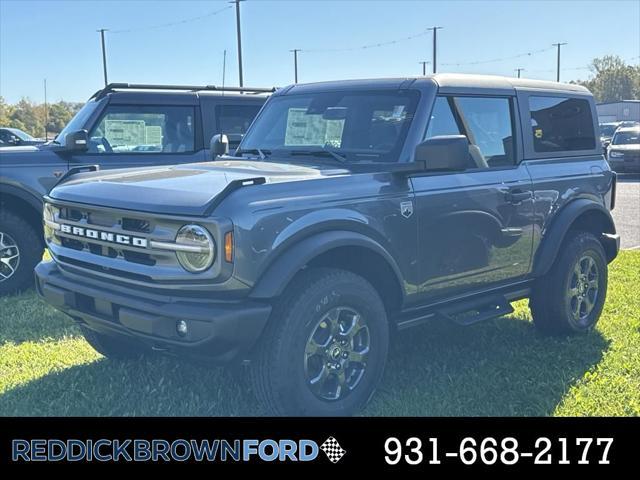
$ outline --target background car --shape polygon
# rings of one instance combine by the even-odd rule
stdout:
[[[30,145],[16,142],[14,133],[9,148],[0,148],[0,263],[0,295],[23,289],[33,284],[33,268],[42,257],[44,246],[42,234],[42,197],[70,170],[96,165],[103,169],[110,169],[201,162],[209,159],[210,140],[219,134],[225,134],[231,147],[236,147],[273,88],[247,88],[204,86],[151,85],[113,83],[96,92],[53,141],[40,145]]]
[[[36,145],[45,143],[45,140],[40,138],[35,138],[23,131],[15,128],[3,127],[0,130],[0,146],[6,147],[15,146]]]
[[[628,128],[621,127],[617,129],[607,150],[607,158],[612,169],[617,172],[629,172],[640,173],[640,125],[634,127]]]

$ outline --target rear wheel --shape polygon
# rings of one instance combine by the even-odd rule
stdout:
[[[554,265],[547,275],[538,281],[531,298],[530,305],[535,326],[544,333],[561,334],[586,332],[594,328],[601,314],[606,297],[608,271],[605,253],[601,244],[593,234],[586,232],[574,232],[563,245]]]
[[[9,211],[0,210],[0,295],[11,293],[25,289],[33,285],[34,280],[33,271],[36,265],[42,258],[44,250],[39,234],[27,221]]]
[[[258,397],[270,413],[282,415],[351,415],[364,407],[373,394],[383,372],[388,350],[389,332],[385,309],[376,291],[365,279],[350,272],[331,269],[312,269],[300,275],[277,304],[250,367],[251,382]]]

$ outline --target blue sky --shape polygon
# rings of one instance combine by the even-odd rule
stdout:
[[[515,75],[514,68],[524,67],[523,77],[555,79],[556,53],[554,49],[522,57],[486,63],[477,63],[550,48],[553,42],[569,42],[562,50],[562,81],[587,77],[589,73],[585,68],[593,57],[616,53],[631,63],[640,62],[640,1],[441,1],[292,1],[249,0],[242,3],[244,83],[251,86],[282,86],[293,82],[293,59],[289,50],[299,47],[299,82],[306,82],[329,79],[420,75],[420,60],[431,60],[431,34],[419,35],[432,25],[445,27],[438,33],[438,71]],[[223,51],[227,50],[227,85],[238,83],[234,9],[225,1],[58,1],[0,0],[0,94],[11,103],[25,96],[39,102],[43,99],[43,78],[47,78],[49,100],[83,101],[103,84],[98,28],[107,28],[109,81],[148,83],[221,84]],[[399,42],[375,48],[357,47],[395,40]]]

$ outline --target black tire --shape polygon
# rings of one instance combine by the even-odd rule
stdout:
[[[603,246],[593,234],[586,232],[570,232],[568,237],[564,242],[553,266],[548,273],[537,281],[529,303],[535,326],[542,332],[546,334],[558,335],[588,332],[594,328],[601,314],[606,298],[608,268]],[[588,271],[587,278],[581,277],[578,272]],[[597,277],[593,277],[594,271]]]
[[[36,265],[42,258],[44,249],[41,237],[31,224],[12,212],[0,208],[0,296],[21,291],[34,285],[34,277],[33,272]]]
[[[104,356],[111,359],[125,359],[138,358],[147,352],[143,345],[136,342],[120,336],[111,336],[97,332],[82,325],[80,327],[86,341],[98,352]]]
[[[285,293],[276,304],[268,325],[252,359],[249,375],[254,392],[268,412],[275,415],[312,416],[339,416],[352,415],[364,407],[372,396],[382,376],[388,352],[389,330],[385,308],[376,290],[363,278],[350,272],[333,269],[320,268],[306,270],[296,277]],[[349,383],[331,394],[332,387],[343,375]],[[322,372],[328,374],[323,382],[317,382],[313,391],[309,378],[322,377]],[[311,346],[327,341],[327,347],[316,347],[320,353],[308,353]],[[334,336],[329,335],[332,325],[336,327]],[[327,399],[335,394],[337,398]],[[354,335],[351,339],[346,332]],[[355,359],[362,354],[360,361]]]

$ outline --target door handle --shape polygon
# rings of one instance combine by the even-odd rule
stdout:
[[[520,189],[511,189],[505,192],[505,200],[509,203],[517,205],[528,199],[532,198],[532,191],[524,191]]]

